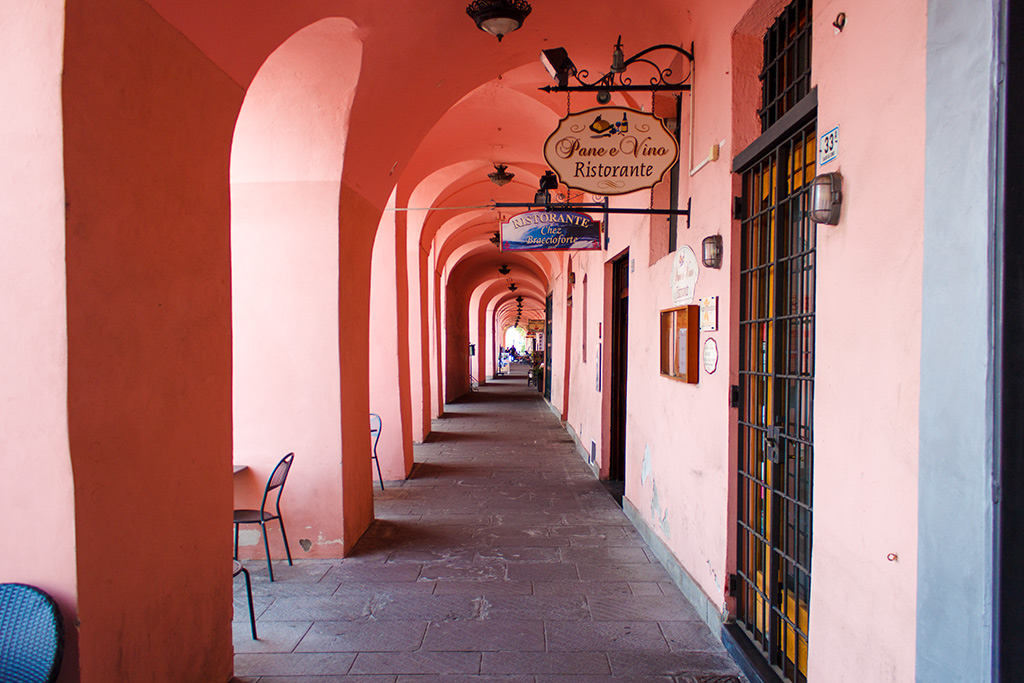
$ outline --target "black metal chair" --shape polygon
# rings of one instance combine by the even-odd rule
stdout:
[[[254,608],[251,587],[250,573],[242,565],[238,560],[233,560],[233,577],[236,577],[240,573],[244,575],[247,597],[252,637],[255,641],[257,639],[256,622],[254,612]]]
[[[287,477],[294,458],[294,453],[288,453],[277,465],[268,479],[260,509],[234,509],[235,538],[234,559],[238,560],[239,528],[241,524],[259,524],[261,528],[267,559],[270,580],[274,582],[274,577],[266,528],[266,523],[278,519],[286,550],[289,565],[293,565],[280,506],[280,500]],[[276,514],[266,511],[268,497],[276,488],[277,492],[275,503]]]
[[[46,592],[34,587],[17,583],[0,583],[0,681],[16,681],[20,683],[54,683],[60,670],[64,643],[64,628],[58,605]]]
[[[370,424],[370,432],[373,439],[373,443],[372,458],[376,466],[379,481],[381,489],[384,490],[383,481],[377,453],[377,444],[379,440],[382,428],[382,422],[380,416],[371,412],[369,416]]]

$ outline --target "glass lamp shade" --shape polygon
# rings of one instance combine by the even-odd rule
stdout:
[[[505,34],[510,33],[518,29],[522,23],[518,20],[511,17],[494,17],[480,22],[479,27],[483,30],[496,36],[500,41]]]
[[[611,73],[621,73],[625,71],[624,56],[621,45],[621,35],[613,51],[612,58],[612,62],[610,70]]]
[[[496,36],[500,42],[503,36],[518,29],[532,10],[530,4],[524,0],[474,0],[466,9],[467,13],[481,30]]]
[[[721,267],[722,261],[722,239],[721,235],[714,235],[706,238],[702,241],[702,262],[705,267],[717,269]]]
[[[808,212],[810,220],[816,223],[831,225],[837,225],[839,221],[842,199],[842,177],[838,172],[819,174],[812,182],[810,188],[809,210]]]

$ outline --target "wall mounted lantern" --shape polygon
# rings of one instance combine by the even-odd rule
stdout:
[[[479,29],[496,36],[500,42],[504,35],[519,29],[525,19],[532,11],[530,4],[524,0],[475,0],[466,7],[466,12],[474,21]]]
[[[542,50],[540,58],[542,64],[551,77],[557,81],[559,87],[567,87],[569,76],[575,76],[577,72],[575,65],[568,56],[567,51],[562,47]]]
[[[559,183],[558,176],[550,170],[547,170],[539,180],[539,188],[534,199],[534,204],[547,206],[551,202],[550,194],[550,190],[557,189]]]
[[[705,238],[702,242],[702,262],[705,267],[716,269],[721,269],[723,252],[723,241],[721,235],[713,235]]]
[[[507,166],[504,164],[494,164],[495,172],[489,173],[488,176],[491,182],[500,187],[509,182],[514,178],[514,174],[507,172]]]
[[[811,221],[830,225],[838,225],[842,201],[842,176],[837,172],[819,174],[811,183],[809,195],[809,208],[808,215]]]
[[[503,264],[498,268],[498,272],[503,275],[507,275],[510,272],[510,268],[507,264]]]

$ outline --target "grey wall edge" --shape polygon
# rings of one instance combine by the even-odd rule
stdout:
[[[927,0],[927,70],[921,374],[919,436],[916,680],[929,682],[960,681],[986,683],[992,680],[993,616],[993,319],[993,261],[990,255],[993,236],[997,102],[995,85],[999,0]]]
[[[629,500],[624,498],[622,502],[622,509],[627,518],[638,532],[675,584],[694,607],[715,636],[720,639],[724,620],[722,614],[661,539],[647,523]],[[589,453],[570,424],[565,424],[565,429],[574,441],[579,455],[592,471],[595,477],[599,477],[597,466],[588,462]]]
[[[723,615],[660,538],[644,520],[639,512],[627,499],[623,499],[623,511],[667,572],[674,583],[697,611],[715,636],[720,639],[723,623]]]

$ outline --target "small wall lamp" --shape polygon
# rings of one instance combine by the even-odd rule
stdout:
[[[550,202],[550,190],[557,189],[559,184],[558,177],[552,171],[548,170],[541,177],[539,181],[539,188],[535,195],[534,202],[535,205],[543,205],[547,206]]]
[[[560,47],[543,50],[541,53],[540,60],[542,64],[551,77],[555,79],[560,87],[566,87],[568,83],[568,76],[577,74],[577,69],[569,57],[565,48]]]
[[[837,172],[819,174],[811,183],[809,194],[809,205],[808,216],[812,222],[830,225],[838,225],[842,201],[842,176]]]
[[[705,267],[716,269],[721,269],[723,252],[723,241],[721,235],[717,234],[705,238],[702,242],[702,262]]]

